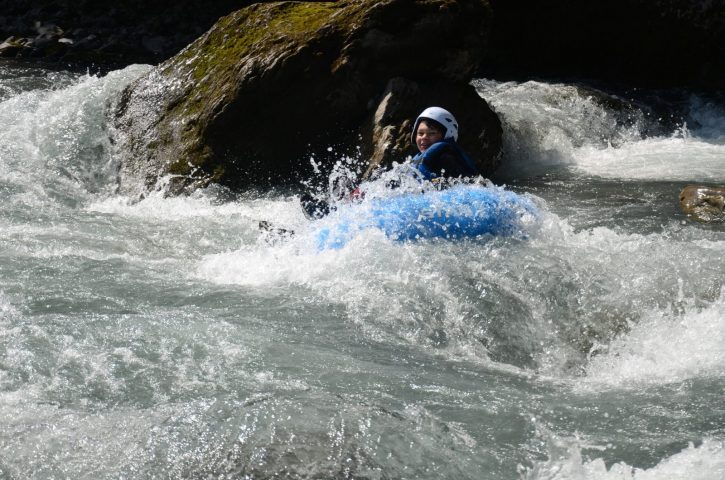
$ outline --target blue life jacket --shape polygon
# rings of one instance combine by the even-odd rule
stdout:
[[[453,139],[445,139],[435,143],[423,152],[417,154],[411,161],[412,166],[418,170],[425,180],[441,177],[475,176],[481,174],[473,161]]]

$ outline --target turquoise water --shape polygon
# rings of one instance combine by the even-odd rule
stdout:
[[[671,125],[650,114],[646,104],[623,113],[574,85],[477,81],[476,85],[505,121],[507,168],[494,180],[535,201],[543,216],[526,238],[486,238],[398,243],[373,230],[358,235],[342,249],[319,253],[302,239],[268,242],[256,227],[262,218],[304,233],[315,228],[300,210],[295,192],[248,192],[231,201],[209,190],[184,199],[151,194],[139,202],[116,193],[116,153],[108,140],[107,112],[120,90],[150,67],[135,66],[98,77],[2,64],[0,68],[0,461],[0,479],[184,478],[529,479],[720,479],[725,477],[725,227],[695,224],[678,211],[677,194],[689,182],[725,185],[725,103],[692,93],[683,94],[682,121]]]

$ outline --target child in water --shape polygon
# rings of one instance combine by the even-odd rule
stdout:
[[[446,178],[473,177],[481,174],[475,164],[456,142],[458,138],[458,125],[456,120],[450,112],[440,107],[427,107],[416,119],[411,136],[412,143],[418,148],[419,152],[411,159],[411,165],[419,172],[422,179],[436,183],[443,182]],[[311,218],[319,218],[328,214],[332,206],[325,200],[320,200],[309,194],[304,194],[301,199],[302,206],[307,216]],[[365,194],[358,188],[346,185],[341,190],[347,190],[345,197],[351,201],[360,200]],[[400,184],[391,181],[388,186],[393,189]]]
[[[418,148],[419,152],[411,161],[412,165],[420,172],[424,180],[433,180],[445,178],[470,177],[479,175],[479,171],[475,164],[456,142],[458,138],[458,125],[453,115],[448,111],[439,107],[428,107],[418,117],[414,125],[411,139],[413,144]]]

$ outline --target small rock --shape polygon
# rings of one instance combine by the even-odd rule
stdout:
[[[0,56],[14,56],[24,49],[28,49],[33,44],[32,40],[26,38],[11,36],[1,43],[0,44]]]
[[[695,220],[705,223],[721,222],[725,221],[725,187],[696,185],[687,185],[681,192],[679,198],[682,211]]]

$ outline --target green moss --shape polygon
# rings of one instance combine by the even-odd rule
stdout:
[[[226,168],[222,165],[217,165],[214,170],[210,179],[211,183],[216,183],[221,182],[221,181],[224,177],[226,172]]]
[[[190,172],[188,161],[179,160],[179,161],[172,163],[168,166],[168,173],[175,175],[188,175]]]
[[[199,148],[184,149],[186,155],[169,164],[167,167],[167,172],[176,175],[181,175],[186,176],[203,174],[197,169],[202,166],[212,154],[211,149],[206,145]]]
[[[305,3],[287,2],[278,4],[262,5],[241,10],[222,18],[217,24],[201,41],[185,51],[178,58],[178,63],[190,65],[195,81],[203,81],[208,75],[231,71],[239,65],[241,59],[248,55],[256,45],[279,38],[286,38],[287,41],[304,39],[317,31],[329,19],[330,15],[340,7],[331,2],[319,3]]]
[[[161,68],[166,78],[187,79],[186,90],[180,102],[172,102],[167,113],[167,126],[178,121],[187,124],[181,136],[186,139],[199,139],[208,117],[214,110],[214,105],[226,103],[225,98],[234,94],[232,87],[238,83],[239,68],[244,62],[244,58],[254,54],[275,55],[274,45],[279,44],[281,49],[288,50],[290,44],[301,44],[314,36],[323,25],[328,22],[331,14],[340,9],[340,5],[333,2],[315,3],[291,2],[282,2],[270,4],[258,4],[240,10],[220,19],[212,29]],[[210,152],[206,151],[188,152],[190,157],[173,163],[169,169],[172,174],[188,175],[192,168],[189,164],[202,165]]]

